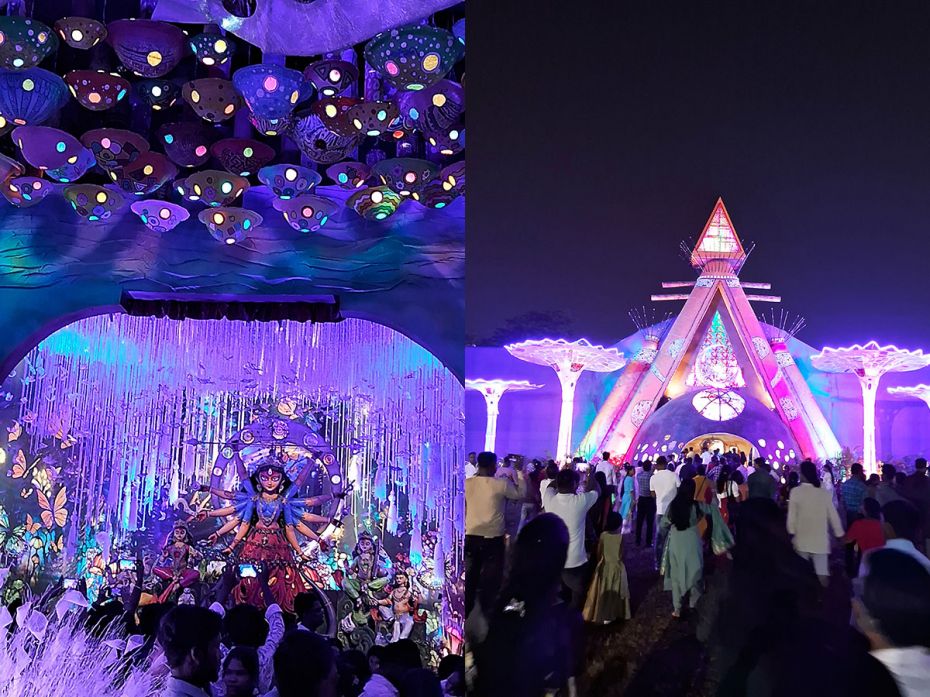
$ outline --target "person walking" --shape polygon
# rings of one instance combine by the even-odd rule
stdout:
[[[521,472],[512,469],[510,477],[496,478],[497,456],[490,452],[481,452],[477,458],[477,474],[465,480],[465,609],[466,617],[471,613],[477,600],[484,613],[490,612],[503,579],[505,548],[505,506],[507,500],[521,501],[525,496],[526,482]]]
[[[620,487],[620,501],[619,512],[622,522],[622,531],[628,531],[632,526],[632,520],[634,504],[635,490],[635,482],[633,472],[633,467],[629,464],[625,464],[625,472]]]
[[[748,498],[765,498],[774,501],[777,490],[777,483],[770,473],[770,469],[768,464],[764,458],[758,457],[753,461],[754,470],[747,479],[748,493]]]
[[[866,495],[867,489],[862,464],[855,463],[850,466],[850,477],[841,485],[842,510],[845,515],[845,525],[848,530],[855,521],[863,517],[862,508]],[[844,552],[844,559],[847,576],[851,578],[856,577],[858,567],[857,552],[854,544],[846,544]]]
[[[588,555],[585,549],[585,536],[587,514],[600,498],[601,490],[597,478],[592,471],[587,478],[587,491],[578,494],[578,474],[573,470],[561,470],[554,481],[543,494],[543,505],[546,512],[554,514],[564,522],[569,532],[569,548],[562,576],[564,585],[570,591],[572,607],[581,610],[584,604],[588,581]]]
[[[694,609],[702,592],[703,574],[703,546],[698,526],[703,514],[694,498],[695,488],[693,480],[687,480],[681,484],[660,523],[660,530],[664,531],[667,537],[660,570],[664,577],[664,589],[672,592],[673,617],[677,618],[681,616],[683,596],[689,595],[689,606]]]
[[[833,505],[830,493],[821,487],[816,467],[812,461],[803,461],[800,466],[802,483],[790,492],[788,504],[787,530],[793,537],[793,545],[799,555],[811,561],[822,586],[826,587],[829,582],[829,558],[830,546],[829,533],[831,529],[836,538],[842,537],[844,533],[838,514]]]
[[[680,484],[678,477],[674,472],[667,470],[667,462],[665,456],[659,456],[655,464],[655,471],[651,477],[649,487],[651,494],[655,499],[657,532],[656,533],[655,556],[655,569],[659,569],[667,533],[667,526],[663,532],[661,523],[670,503],[674,499]]]
[[[853,571],[849,576],[853,579],[857,574],[859,562],[864,554],[876,548],[884,546],[885,538],[884,526],[881,520],[881,507],[875,499],[867,498],[863,502],[863,512],[865,517],[856,520],[848,529],[843,541],[848,545],[855,545],[858,551],[859,558]]]
[[[915,506],[920,514],[921,526],[920,536],[923,541],[924,551],[930,557],[930,479],[927,475],[927,460],[921,457],[915,460],[915,472],[908,476],[904,488],[905,497]]]
[[[636,524],[635,535],[637,548],[641,546],[643,525],[646,526],[646,545],[650,547],[653,543],[654,528],[656,513],[656,500],[650,491],[651,469],[651,462],[643,460],[640,464],[640,470],[636,474],[634,480],[637,494],[636,513]]]

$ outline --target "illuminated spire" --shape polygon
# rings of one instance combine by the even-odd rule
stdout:
[[[726,267],[736,272],[745,260],[747,255],[737,235],[722,199],[718,198],[713,210],[691,254],[691,262],[694,267],[703,270],[710,263],[716,261],[724,261]]]

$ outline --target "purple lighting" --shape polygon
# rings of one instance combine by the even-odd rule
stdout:
[[[930,354],[924,354],[922,350],[913,350],[901,349],[893,345],[881,346],[876,341],[871,341],[866,344],[840,348],[825,348],[818,354],[811,356],[811,361],[814,367],[825,372],[842,373],[852,373],[859,379],[863,398],[863,465],[867,472],[874,472],[876,468],[875,415],[875,403],[879,382],[884,374],[890,372],[908,372],[920,369],[930,365]]]
[[[497,425],[497,418],[499,414],[499,402],[504,393],[508,391],[526,391],[538,389],[543,386],[534,384],[524,380],[486,379],[465,379],[465,388],[478,391],[485,397],[487,412],[487,423],[484,450],[492,452],[495,450]]]
[[[585,370],[600,372],[611,372],[621,369],[626,363],[626,358],[616,349],[592,344],[585,339],[569,342],[563,339],[543,339],[541,340],[528,340],[506,346],[506,350],[517,359],[532,363],[549,366],[555,370],[558,376],[562,390],[562,402],[556,458],[566,458],[570,456],[575,391],[580,374]]]

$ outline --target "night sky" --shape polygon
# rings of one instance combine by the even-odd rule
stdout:
[[[744,281],[770,281],[784,308],[804,316],[809,324],[797,337],[817,347],[875,339],[930,351],[930,2],[634,3],[468,0],[469,185],[467,211],[467,323],[470,337],[486,338],[508,318],[533,310],[570,313],[579,336],[611,344],[633,331],[628,308],[647,304],[662,280],[693,280],[696,276],[679,254],[679,241],[699,235],[718,195],[723,197],[743,244],[757,243],[741,275]],[[680,310],[681,302],[659,304],[660,310]],[[755,303],[757,313],[773,306]]]

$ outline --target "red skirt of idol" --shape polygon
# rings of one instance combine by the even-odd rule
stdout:
[[[294,561],[294,552],[285,537],[282,529],[278,526],[267,528],[258,526],[250,530],[238,555],[238,564],[250,564],[269,570],[268,582],[271,593],[278,605],[287,612],[293,612],[295,597],[305,590],[304,582]],[[232,592],[233,598],[237,603],[247,603],[262,608],[266,607],[259,581],[254,578],[242,578]]]

